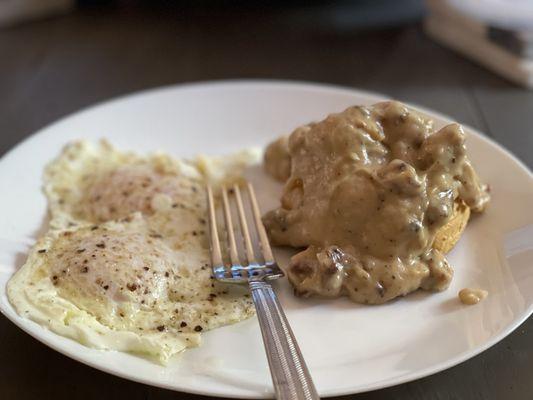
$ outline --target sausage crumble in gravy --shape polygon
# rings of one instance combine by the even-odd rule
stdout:
[[[329,115],[325,120],[299,127],[290,135],[271,144],[265,154],[265,169],[285,184],[280,207],[265,214],[264,222],[273,244],[306,249],[294,256],[288,266],[287,275],[297,294],[305,296],[315,295],[333,297],[345,295],[357,303],[379,304],[421,288],[425,290],[440,291],[448,287],[454,272],[442,253],[432,248],[436,232],[452,218],[455,202],[462,202],[474,212],[482,212],[489,201],[487,186],[482,184],[466,155],[465,136],[461,125],[451,124],[435,132],[431,121],[398,102],[384,102],[369,106],[351,107],[340,113]]]

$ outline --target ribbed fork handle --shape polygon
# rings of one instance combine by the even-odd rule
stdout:
[[[270,284],[262,281],[251,281],[250,287],[262,334],[277,399],[282,400],[314,400],[319,398],[306,365],[286,317],[276,296]]]

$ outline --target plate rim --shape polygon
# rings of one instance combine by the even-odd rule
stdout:
[[[162,85],[122,94],[105,100],[90,104],[75,111],[58,118],[31,133],[8,150],[0,158],[0,163],[11,156],[20,147],[41,133],[83,113],[89,112],[101,107],[130,98],[140,97],[166,91],[185,89],[198,89],[211,86],[255,85],[260,86],[291,86],[295,88],[320,90],[334,92],[343,92],[347,94],[358,93],[365,96],[384,99],[395,99],[410,107],[446,120],[457,122],[472,134],[480,137],[505,154],[529,174],[529,178],[533,179],[533,171],[521,160],[517,156],[494,139],[468,124],[457,121],[449,115],[418,104],[389,96],[388,94],[359,88],[327,83],[286,79],[274,79],[219,79]]]
[[[356,95],[379,99],[388,99],[392,97],[381,93],[338,85],[294,80],[266,79],[221,79],[159,86],[123,94],[85,107],[63,116],[32,133],[18,143],[0,157],[0,168],[4,161],[12,157],[18,149],[42,133],[54,128],[68,120],[121,101],[167,91],[177,91],[185,89],[205,89],[210,87],[235,86],[280,87],[318,91],[336,92],[351,95]],[[160,382],[154,382],[134,374],[109,368],[104,364],[84,359],[81,353],[77,353],[65,351],[42,335],[39,335],[39,329],[50,331],[37,323],[23,318],[19,316],[8,301],[11,310],[7,310],[0,303],[0,313],[23,331],[55,351],[83,364],[112,375],[139,383],[178,392],[215,397],[256,399],[261,398],[268,398],[269,394],[244,396],[240,395],[232,395],[222,391],[213,390],[207,391],[186,387],[178,387]],[[409,372],[393,378],[372,382],[355,390],[345,388],[322,391],[321,397],[328,397],[354,394],[383,389],[430,376],[455,366],[480,354],[505,338],[528,319],[533,313],[533,304],[530,304],[525,312],[484,344],[472,350],[465,351],[435,366],[418,371]],[[483,134],[478,130],[466,124],[460,124],[471,134],[486,142],[504,155],[524,171],[533,182],[533,173],[524,162],[492,138]],[[455,119],[443,113],[419,105],[415,103],[401,101],[405,104],[424,113],[432,115],[447,121],[455,121]],[[0,289],[1,295],[6,295],[5,287]],[[8,315],[8,311],[14,316]],[[67,338],[63,340],[72,340]]]

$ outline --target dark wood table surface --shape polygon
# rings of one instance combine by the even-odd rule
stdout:
[[[531,168],[533,164],[533,92],[513,85],[429,40],[424,34],[419,22],[381,30],[333,29],[308,21],[301,11],[282,12],[278,10],[248,11],[159,10],[136,8],[78,11],[65,16],[27,24],[0,31],[0,155],[35,131],[61,117],[97,102],[146,88],[183,82],[238,78],[270,78],[324,82],[380,92],[396,98],[432,108],[480,130],[510,150]],[[4,317],[0,315],[0,399],[180,399],[201,397],[159,389],[127,381],[82,365],[48,348],[21,331]],[[396,399],[425,400],[462,399],[533,399],[533,318],[529,318],[522,326],[494,347],[454,368],[420,380],[387,389],[345,397],[356,400]]]

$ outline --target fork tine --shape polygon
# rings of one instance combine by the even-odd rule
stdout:
[[[247,261],[248,265],[255,264],[257,263],[255,256],[247,222],[243,205],[240,189],[236,183],[233,189],[234,189],[235,197],[238,211],[241,230],[242,235],[244,240],[246,256]]]
[[[208,207],[209,221],[209,225],[211,244],[211,260],[213,268],[219,267],[223,267],[223,262],[217,228],[215,208],[213,194],[212,190],[211,185],[207,184],[207,197]]]
[[[275,262],[266,232],[261,217],[253,186],[249,181],[247,187],[251,202],[252,208],[256,229],[257,230],[264,259],[266,264],[273,263]]]
[[[229,250],[230,260],[233,266],[240,266],[240,260],[238,256],[235,238],[230,207],[226,188],[225,185],[222,189],[223,205],[226,228],[228,239]]]

